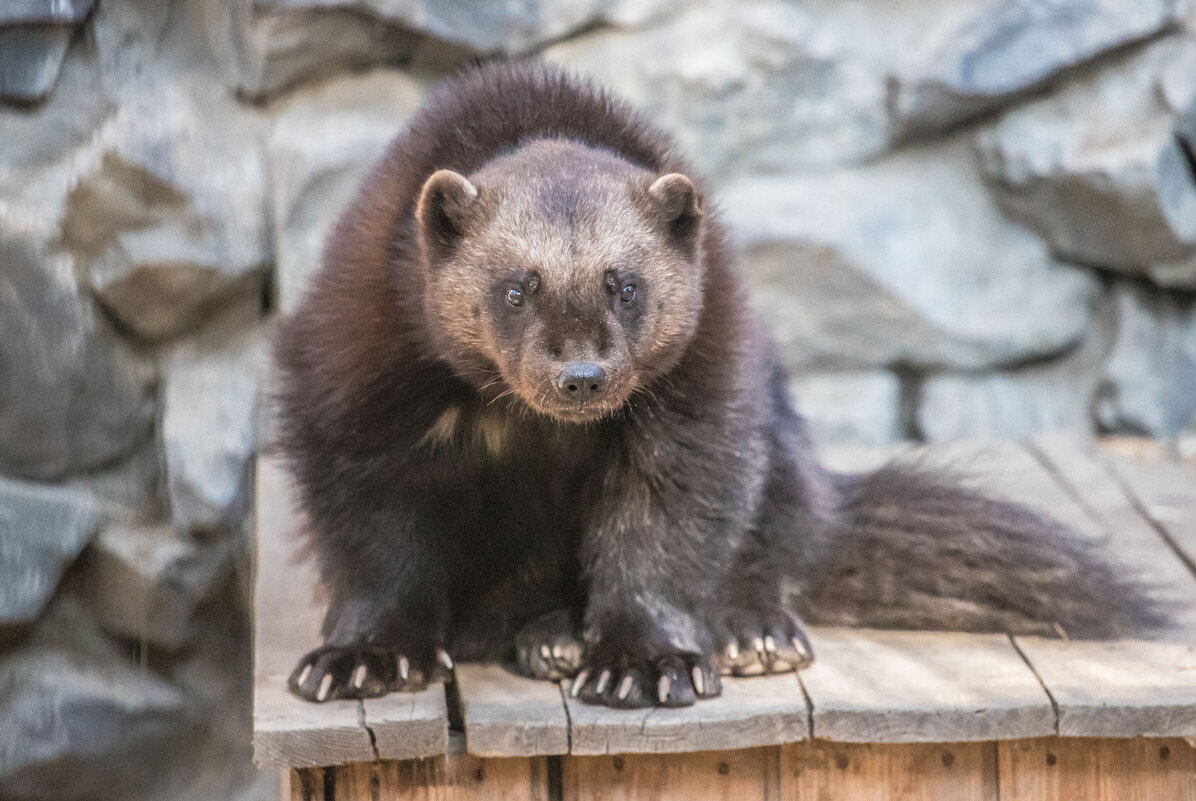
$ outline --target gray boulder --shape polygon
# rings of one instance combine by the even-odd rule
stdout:
[[[84,20],[95,0],[9,0],[0,9],[0,100],[26,104],[41,101],[53,90],[77,24]]]
[[[1104,303],[1083,343],[1071,352],[1056,358],[998,372],[960,373],[939,373],[924,378],[919,393],[916,419],[920,434],[928,441],[996,439],[1017,440],[1036,434],[1056,431],[1091,432],[1095,429],[1093,410],[1103,367],[1112,346],[1115,324],[1112,304]]]
[[[311,272],[319,265],[325,238],[342,211],[356,194],[367,169],[380,157],[386,145],[400,132],[424,98],[429,81],[393,70],[376,70],[364,75],[342,77],[298,94],[277,106],[266,148],[271,180],[271,203],[276,259],[276,295],[279,308],[287,312],[294,307]]]
[[[1054,262],[1037,237],[1004,219],[976,172],[967,142],[957,138],[934,146],[904,151],[875,164],[823,173],[758,177],[731,183],[718,199],[740,245],[741,259],[754,287],[756,301],[780,342],[785,362],[794,370],[906,364],[928,368],[978,369],[1058,353],[1079,342],[1088,324],[1099,283],[1086,271]]]
[[[1096,407],[1096,416],[1102,430],[1116,433],[1162,437],[1173,436],[1196,424],[1196,307],[1191,298],[1175,297],[1159,290],[1131,284],[1118,284],[1115,289],[1118,318],[1118,329],[1115,344],[1103,372]]]
[[[343,0],[238,0],[223,23],[237,34],[231,39],[218,23],[212,37],[215,42],[226,41],[227,58],[237,63],[237,85],[244,94],[258,99],[272,96],[301,82],[371,65],[404,64],[453,66],[474,55],[496,53],[523,54],[591,26],[638,26],[683,6],[679,0],[571,0],[560,2],[482,0],[474,3],[432,2],[425,0],[368,0],[354,3]]]
[[[146,798],[167,772],[163,767],[185,759],[185,743],[196,736],[196,726],[187,713],[184,696],[173,686],[124,661],[114,648],[80,647],[68,641],[31,644],[0,658],[0,720],[4,721],[5,736],[0,739],[0,796],[15,801],[89,801],[96,798]]]
[[[229,526],[242,517],[248,507],[248,488],[252,455],[256,448],[260,378],[267,370],[266,341],[260,330],[233,336],[218,345],[189,343],[173,350],[163,367],[161,432],[165,454],[166,481],[173,523],[183,529],[211,529]]]
[[[72,27],[61,25],[37,25],[0,28],[0,100],[24,104],[35,103],[45,98],[54,88],[74,31]]]
[[[599,30],[559,43],[544,51],[545,58],[577,70],[614,89],[678,138],[683,150],[707,173],[726,174],[833,165],[873,156],[889,145],[890,129],[882,70],[846,53],[837,38],[823,35],[808,12],[798,5],[774,0],[757,3],[703,3],[665,22],[643,30]]]
[[[992,181],[1003,210],[1040,233],[1060,258],[1134,275],[1142,275],[1162,285],[1196,288],[1196,176],[1178,134],[1177,119],[1196,102],[1196,40],[1184,35],[1161,40],[1111,68],[1076,81],[1051,97],[1014,109],[976,139],[982,168]]]
[[[96,143],[65,206],[63,224],[64,241],[80,258],[93,291],[108,311],[129,329],[147,340],[163,340],[184,332],[231,295],[260,297],[270,258],[265,212],[265,170],[258,119],[224,96],[220,87],[182,81],[151,85],[121,98],[119,109],[96,136]]]
[[[90,495],[78,491],[4,479],[0,479],[0,627],[28,623],[35,619],[52,596],[63,574],[95,534],[101,521],[95,501]]]
[[[231,567],[233,544],[231,538],[201,539],[169,525],[147,525],[115,523],[103,527],[73,576],[77,588],[91,613],[104,629],[114,634],[174,650],[190,645],[193,637],[192,626],[198,608],[208,599]]]
[[[110,464],[129,453],[149,436],[154,417],[154,373],[151,366],[118,343],[105,321],[76,287],[71,259],[61,254],[41,251],[0,216],[0,327],[0,445],[0,472],[35,479],[53,479]]]
[[[948,129],[1000,106],[1051,81],[1064,72],[1108,52],[1151,37],[1179,24],[1184,10],[1181,0],[997,0],[985,4],[982,10],[935,47],[928,49],[922,65],[893,82],[891,106],[903,135]]]
[[[84,20],[94,5],[94,0],[7,0],[0,8],[0,25],[37,24],[77,24]]]
[[[877,370],[855,372],[796,375],[790,383],[790,391],[799,410],[808,423],[812,437],[818,447],[859,446],[869,448],[882,448],[902,439],[901,412],[901,390],[899,378],[890,371]]]

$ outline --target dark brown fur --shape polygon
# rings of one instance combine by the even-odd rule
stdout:
[[[753,317],[714,210],[702,201],[701,183],[664,136],[618,101],[553,69],[520,63],[473,69],[442,88],[373,170],[329,241],[325,259],[297,311],[282,321],[277,342],[283,439],[311,524],[311,541],[332,600],[325,625],[326,644],[300,661],[291,687],[308,699],[369,695],[418,686],[456,659],[516,657],[533,676],[556,677],[581,671],[574,688],[587,701],[616,705],[683,704],[718,692],[719,671],[746,674],[798,668],[811,658],[797,615],[840,623],[1047,633],[1060,626],[1073,636],[1115,634],[1160,622],[1142,593],[1087,552],[1065,528],[1016,505],[982,498],[923,468],[893,466],[870,476],[838,477],[819,467],[770,342]],[[559,370],[577,363],[601,369],[608,386],[593,399],[574,402],[554,389]]]

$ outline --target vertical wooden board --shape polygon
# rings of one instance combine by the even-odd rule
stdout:
[[[814,737],[849,742],[956,742],[1035,736],[1054,733],[1054,710],[1039,681],[1005,636],[934,632],[908,632],[817,628],[809,631],[816,657],[813,665],[799,674],[813,708]]]
[[[1196,798],[1196,750],[1184,739],[1114,739],[1043,738],[999,743],[1000,801],[1164,801],[1189,801]]]
[[[325,768],[309,768],[301,769],[289,768],[284,770],[283,791],[281,795],[282,801],[325,801]]]
[[[549,801],[546,766],[543,758],[482,759],[462,754],[457,754],[422,760],[390,761],[347,765],[334,768],[335,797],[344,801],[504,801]]]
[[[1121,567],[1126,574],[1138,577],[1170,608],[1174,624],[1165,631],[1144,633],[1154,638],[1180,638],[1196,642],[1196,578],[1150,521],[1143,516],[1138,505],[1115,475],[1120,470],[1141,483],[1143,497],[1167,498],[1168,486],[1165,481],[1154,482],[1149,474],[1158,466],[1124,460],[1107,464],[1090,444],[1076,438],[1056,435],[1035,438],[1029,445],[1065,489],[1070,492],[1098,523],[1105,545],[1100,554]],[[1190,487],[1192,522],[1196,525],[1196,487]],[[1182,516],[1185,504],[1177,499],[1171,509]],[[1140,505],[1148,508],[1152,502],[1146,498]],[[1174,497],[1183,495],[1177,488]],[[1195,475],[1186,479],[1196,482]]]
[[[563,801],[659,801],[663,799],[717,801],[775,801],[775,792],[769,790],[770,781],[775,780],[778,748],[770,747],[708,753],[571,757],[563,759]]]
[[[1133,496],[1151,522],[1161,528],[1174,545],[1185,557],[1189,567],[1196,565],[1196,460],[1179,460],[1161,455],[1153,459],[1133,458],[1113,448],[1102,448],[1101,453],[1107,465]]]
[[[320,585],[315,567],[310,560],[300,558],[299,534],[302,524],[291,482],[279,458],[262,457],[257,460],[254,504],[256,544],[254,599],[255,668],[258,675],[288,675],[303,654],[320,644],[320,631],[323,603],[318,594]]]
[[[623,710],[585,704],[567,694],[568,683],[563,684],[570,722],[572,755],[587,755],[630,753],[657,753],[738,749],[800,740],[808,737],[808,707],[800,686],[793,674],[747,678],[724,678],[722,696],[682,708],[654,708]]]
[[[782,746],[780,763],[780,799],[787,801],[997,801],[996,745],[990,742],[934,744],[848,744],[815,740],[811,742]]]
[[[467,751],[475,756],[490,757],[532,756],[569,753],[569,722],[560,688],[557,684],[518,676],[498,665],[488,664],[459,664],[454,672],[465,729]]]

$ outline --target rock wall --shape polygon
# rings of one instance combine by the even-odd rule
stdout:
[[[1196,380],[1196,15],[1180,0],[487,0],[475,3],[393,0],[14,0],[0,5],[0,732],[0,797],[16,799],[267,798],[275,787],[249,765],[248,510],[252,455],[259,446],[270,313],[293,307],[329,228],[367,168],[437,80],[472,58],[538,54],[609,84],[674,132],[714,185],[760,309],[779,340],[799,401],[822,441],[880,445],[900,438],[1013,437],[1056,428],[1175,437],[1194,426]]]

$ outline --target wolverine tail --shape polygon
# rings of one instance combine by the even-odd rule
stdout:
[[[1134,577],[1120,575],[1092,544],[1065,525],[1018,503],[990,498],[966,488],[956,477],[916,464],[893,464],[870,474],[842,478],[844,525],[829,573],[813,593],[806,614],[811,623],[895,628],[1002,632],[1088,638],[1128,636],[1164,625],[1167,618]]]

